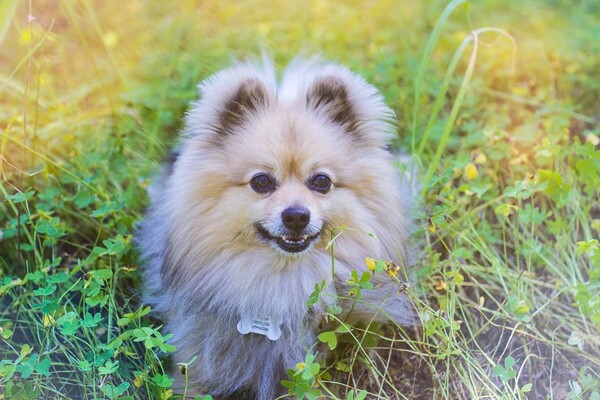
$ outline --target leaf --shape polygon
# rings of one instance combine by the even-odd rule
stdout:
[[[335,329],[335,332],[338,333],[346,333],[351,332],[352,328],[348,325],[347,325],[343,324],[345,325],[341,325]]]
[[[50,314],[58,309],[59,305],[59,301],[60,300],[56,299],[55,300],[49,301],[46,300],[42,307],[42,312],[45,314]]]
[[[30,377],[34,370],[34,364],[36,363],[38,356],[37,354],[32,354],[30,358],[26,361],[20,364],[16,367],[16,371],[20,373],[22,378],[24,379],[28,379]]]
[[[326,331],[318,335],[318,340],[322,342],[327,343],[330,350],[334,350],[337,346],[337,337],[334,331]]]
[[[371,278],[371,274],[367,271],[365,271],[362,275],[360,279],[359,283],[364,283],[369,282]]]
[[[173,384],[174,380],[175,379],[170,379],[167,374],[160,374],[153,377],[152,380],[156,385],[162,388],[168,388]]]
[[[60,328],[61,333],[68,336],[73,335],[74,335],[79,328],[80,328],[81,324],[79,319],[74,319],[72,320],[68,320],[64,321],[61,325],[61,330]]]
[[[499,365],[494,366],[494,367],[492,371],[492,375],[496,377],[502,376],[506,372],[504,367],[503,366],[498,364]]]
[[[110,214],[114,214],[117,211],[122,209],[123,205],[117,202],[113,201],[106,203],[102,205],[96,210],[94,210],[91,214],[92,217],[98,218],[102,218]]]
[[[89,361],[85,360],[79,360],[77,364],[79,368],[82,372],[87,372],[91,371],[91,365]]]
[[[582,389],[580,385],[575,381],[570,381],[570,382],[572,389],[570,393],[569,394],[573,393],[575,396],[579,395],[582,393]]]
[[[20,203],[25,202],[33,197],[35,193],[34,191],[28,191],[24,193],[23,192],[19,192],[14,195],[7,195],[5,196],[6,200],[10,201],[13,203]],[[1,13],[4,11],[2,2],[0,2],[0,18],[2,17]],[[0,34],[0,41],[1,43],[3,33],[1,31]]]
[[[324,280],[319,284],[315,284],[315,288],[314,290],[309,297],[308,301],[307,302],[307,308],[311,307],[318,302],[323,289],[326,285],[326,281]]]
[[[176,349],[176,347],[172,345],[163,343],[159,346],[160,350],[164,353],[171,353],[175,351]]]
[[[522,393],[527,393],[531,391],[533,386],[532,383],[527,383],[520,389]]]
[[[52,364],[50,358],[46,357],[44,359],[40,360],[38,364],[34,368],[36,372],[47,377],[48,376],[50,376],[49,368]]]
[[[91,271],[91,274],[96,278],[101,280],[105,280],[111,278],[113,274],[111,270],[109,269],[98,269],[100,270]]]
[[[515,364],[516,363],[515,359],[511,356],[510,356],[505,359],[505,367],[507,370],[512,368]]]
[[[123,343],[123,340],[119,337],[117,337],[105,345],[102,345],[101,348],[107,350],[115,350],[120,347]]]
[[[90,313],[86,313],[86,314],[81,325],[88,328],[92,328],[96,326],[101,322],[102,318],[101,313],[96,313],[93,317]]]
[[[577,244],[577,253],[581,255],[581,254],[594,251],[600,249],[598,245],[598,240],[594,239],[593,239],[589,241],[578,241]]]
[[[63,283],[67,282],[70,278],[69,274],[66,273],[62,271],[52,275],[47,276],[47,282],[50,283]],[[56,259],[60,261],[60,258]]]
[[[511,369],[511,370],[506,371],[506,373],[503,378],[504,381],[507,381],[516,377],[517,373],[516,371]]]
[[[118,319],[117,324],[119,326],[124,326],[131,322],[133,320],[137,318],[141,318],[141,317],[146,315],[151,312],[151,308],[150,306],[146,306],[146,307],[141,306],[133,313],[125,313],[123,317],[123,318]]]
[[[463,247],[458,247],[453,250],[453,255],[457,258],[468,259],[472,257],[473,253],[472,251]]]
[[[346,363],[342,361],[338,361],[335,365],[335,369],[339,371],[346,372],[351,372],[352,368]]]
[[[355,391],[354,390],[349,393],[349,396],[352,395],[353,400],[362,400],[366,399],[367,395],[367,394],[366,390],[362,390],[355,395],[357,396],[354,396]],[[347,398],[350,399],[350,397]]]
[[[102,302],[105,296],[102,295],[102,293],[99,293],[93,296],[86,297],[85,301],[88,306],[93,307],[97,305]]]
[[[32,351],[31,345],[25,344],[21,347],[20,354],[20,358],[23,358],[30,354]]]
[[[579,349],[583,350],[584,341],[584,337],[583,336],[580,332],[574,331],[570,334],[568,341],[568,344],[572,346],[576,346],[580,348]]]
[[[498,215],[502,216],[507,217],[511,214],[513,208],[517,210],[517,207],[513,205],[507,203],[499,205],[495,209],[495,214]]]
[[[327,306],[327,311],[328,313],[333,315],[337,315],[341,314],[343,310],[342,307],[337,304],[332,304]]]
[[[109,360],[107,360],[103,366],[98,367],[98,371],[100,375],[108,375],[113,373],[117,370],[119,365],[119,361],[115,361],[113,362]]]
[[[56,291],[57,287],[58,286],[54,285],[51,284],[47,286],[42,288],[37,289],[33,291],[34,295],[39,296],[47,296],[52,294]]]
[[[111,400],[115,399],[120,396],[129,388],[130,384],[127,382],[122,382],[119,386],[115,387],[115,386],[109,383],[107,383],[101,387],[102,392]]]
[[[386,263],[382,260],[377,260],[374,272],[377,273],[382,273],[386,266]]]

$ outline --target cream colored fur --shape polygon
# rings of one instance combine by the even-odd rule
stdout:
[[[284,370],[299,362],[316,341],[316,330],[327,303],[337,302],[335,295],[348,296],[345,284],[352,270],[365,271],[365,257],[390,260],[406,266],[411,264],[410,234],[411,186],[394,165],[394,156],[385,149],[393,132],[391,111],[384,105],[381,95],[370,85],[344,67],[298,59],[285,71],[281,83],[277,82],[272,65],[241,64],[221,72],[200,85],[201,99],[193,104],[186,118],[186,127],[180,154],[174,165],[172,174],[159,183],[152,206],[140,230],[137,240],[146,263],[144,274],[148,300],[164,321],[166,330],[174,334],[175,362],[186,362],[194,356],[199,358],[189,368],[190,382],[199,391],[225,397],[240,390],[252,392],[261,400],[271,399],[283,392],[278,382],[285,377]],[[353,309],[353,319],[393,320],[401,325],[414,323],[414,313],[409,302],[384,273],[372,277],[375,285]],[[281,212],[295,203],[307,207],[311,212],[310,233],[322,232],[319,239],[303,252],[291,255],[260,238],[255,228],[257,221],[274,234],[281,228]],[[316,82],[342,82],[354,123],[351,129],[331,116],[336,111],[324,104],[315,104],[310,97]],[[240,118],[227,132],[222,132],[223,113],[244,84],[257,82],[266,96],[256,108],[232,118]],[[282,337],[275,342],[256,334],[241,335],[236,329],[236,324],[243,315],[264,315],[282,321]],[[248,183],[256,172],[269,172],[280,182],[275,192],[266,195],[254,192]],[[335,241],[335,279],[331,273],[331,252],[325,248],[333,229],[344,226],[375,233],[377,240],[359,231],[347,230]],[[318,193],[308,187],[305,181],[318,172],[328,173],[334,185],[327,194]],[[324,280],[329,284],[321,301],[310,310],[306,310],[306,302],[315,285]]]

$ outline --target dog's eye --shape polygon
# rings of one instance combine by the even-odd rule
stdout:
[[[309,182],[309,186],[311,189],[324,194],[328,192],[331,188],[332,183],[330,178],[324,174],[316,174]]]
[[[271,192],[275,190],[276,186],[276,182],[274,178],[267,174],[260,173],[251,178],[250,185],[255,192],[263,194]]]

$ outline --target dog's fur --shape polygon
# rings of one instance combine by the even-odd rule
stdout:
[[[298,59],[289,66],[278,85],[271,62],[240,64],[217,74],[200,85],[201,99],[193,104],[186,117],[186,128],[179,156],[153,192],[153,203],[136,237],[146,264],[143,275],[146,287],[146,300],[166,323],[166,330],[174,334],[175,362],[188,362],[194,355],[198,358],[189,368],[190,383],[204,393],[225,397],[237,393],[253,393],[259,400],[270,400],[283,392],[279,382],[286,376],[284,371],[303,359],[316,340],[316,329],[327,304],[337,302],[348,309],[352,302],[336,300],[335,294],[348,297],[347,281],[352,270],[365,270],[365,257],[392,260],[402,265],[410,265],[410,183],[398,171],[388,143],[393,132],[392,113],[374,87],[342,66]],[[373,276],[374,289],[363,292],[363,298],[352,307],[352,320],[392,320],[401,324],[412,324],[415,316],[409,301],[384,273]],[[276,238],[287,232],[280,214],[291,205],[305,206],[310,212],[310,222],[302,234],[319,236],[303,251],[291,254],[257,232],[257,223]],[[281,322],[282,337],[274,341],[254,333],[241,335],[236,328],[239,319],[249,315],[262,315]],[[255,192],[250,182],[257,172],[270,174],[278,180],[276,190],[265,194]],[[307,182],[317,173],[327,173],[334,185],[325,195],[313,190]],[[307,311],[306,301],[316,285],[324,280],[328,283],[320,301]],[[331,252],[324,247],[331,238],[332,228],[350,227],[334,241],[335,275],[333,279]],[[374,232],[376,240],[363,232]]]

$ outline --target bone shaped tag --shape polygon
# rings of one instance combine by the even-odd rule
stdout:
[[[241,318],[237,324],[237,328],[238,332],[244,335],[250,333],[250,332],[266,336],[268,339],[274,341],[278,339],[281,335],[280,321],[273,321],[271,318],[262,316],[258,317],[247,316]]]

